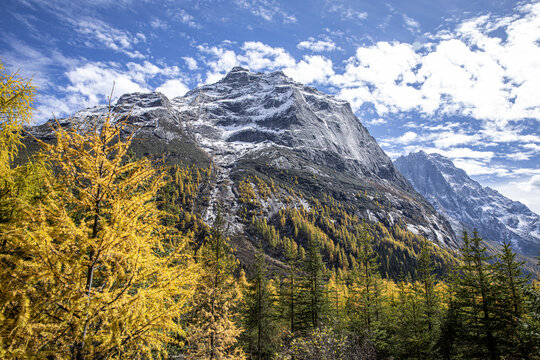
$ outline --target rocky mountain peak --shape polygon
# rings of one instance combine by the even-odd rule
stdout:
[[[495,190],[483,186],[469,177],[464,170],[456,167],[451,160],[439,154],[427,154],[422,151],[398,158],[394,163],[399,170],[411,183],[433,206],[447,217],[455,232],[460,234],[463,229],[470,231],[476,229],[485,239],[500,243],[505,240],[510,240],[517,251],[527,255],[536,256],[540,250],[540,216],[534,213],[520,202],[513,201],[505,197]]]
[[[221,80],[216,83],[202,86],[189,92],[183,97],[174,98],[173,103],[184,118],[194,119],[187,125],[207,150],[215,154],[226,154],[222,162],[233,161],[251,151],[257,151],[263,147],[278,146],[289,148],[309,159],[328,166],[345,170],[361,176],[373,176],[393,182],[406,189],[411,189],[403,177],[395,170],[390,160],[354,114],[347,102],[319,91],[314,88],[295,82],[280,71],[262,74],[255,74],[243,68],[235,67]],[[235,149],[232,153],[224,149]]]

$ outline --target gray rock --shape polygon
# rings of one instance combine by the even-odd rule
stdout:
[[[455,232],[459,234],[464,230],[470,231],[476,229],[483,238],[499,243],[505,240],[510,240],[515,251],[528,256],[537,256],[540,249],[540,216],[534,213],[522,203],[508,199],[495,190],[488,187],[484,187],[469,177],[464,170],[455,167],[451,160],[438,154],[428,154],[421,151],[398,158],[394,163],[399,170],[424,197],[432,203],[434,207],[447,217]]]

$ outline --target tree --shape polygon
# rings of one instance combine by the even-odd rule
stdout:
[[[470,345],[463,350],[471,357],[497,359],[498,350],[495,335],[494,307],[495,301],[492,267],[487,262],[493,258],[487,255],[486,250],[482,240],[475,231],[471,239],[465,231],[463,235],[463,245],[461,249],[461,257],[463,265],[459,266],[453,281],[453,287],[455,291],[455,300],[456,310],[464,322],[464,332],[460,333],[462,343]]]
[[[22,144],[23,125],[27,124],[31,121],[33,96],[35,90],[30,81],[19,77],[17,73],[11,74],[7,73],[0,61],[0,230],[0,242],[2,247],[0,251],[4,251],[9,237],[19,226],[18,221],[21,217],[22,204],[35,198],[39,193],[41,186],[40,178],[45,170],[40,161],[30,162],[25,165],[15,166],[14,161]]]
[[[16,73],[10,74],[6,72],[0,60],[0,145],[0,161],[4,167],[8,161],[12,161],[17,154],[21,141],[21,135],[24,125],[30,122],[32,114],[32,106],[35,89],[30,80],[23,79]]]
[[[494,285],[497,291],[497,300],[495,304],[495,319],[497,332],[501,333],[499,345],[503,353],[507,356],[519,357],[520,356],[527,357],[526,350],[524,355],[519,353],[524,348],[523,340],[520,335],[520,327],[525,310],[524,307],[527,284],[529,277],[524,275],[521,268],[524,262],[518,262],[509,242],[505,240],[501,252],[496,255],[496,261],[494,264]]]
[[[212,228],[205,242],[197,252],[197,258],[202,268],[202,274],[196,290],[196,295],[194,299],[192,313],[187,317],[189,325],[187,338],[189,346],[187,351],[189,359],[244,359],[244,353],[236,346],[242,330],[235,321],[236,307],[241,298],[241,293],[234,275],[237,268],[237,261],[223,234],[223,220],[219,210]]]
[[[420,310],[422,314],[421,345],[422,353],[425,358],[429,358],[433,357],[433,352],[434,342],[437,338],[437,333],[440,322],[440,317],[438,299],[435,289],[435,283],[434,268],[432,264],[431,253],[428,243],[423,242],[418,262],[417,277],[421,285],[415,288],[416,292],[415,296],[417,296],[421,299]]]
[[[259,359],[270,359],[277,348],[276,343],[277,328],[274,322],[275,317],[274,310],[274,300],[271,293],[265,256],[261,243],[260,242],[256,255],[255,272],[245,291],[243,298],[244,302],[244,332],[243,337],[247,348],[252,358]]]
[[[168,343],[173,343],[175,334],[183,330],[178,321],[193,291],[191,284],[198,276],[186,250],[187,240],[170,227],[163,226],[165,214],[157,208],[156,198],[158,190],[164,184],[163,173],[156,170],[147,158],[129,162],[126,156],[132,139],[131,134],[124,138],[126,123],[117,119],[109,112],[105,117],[80,127],[73,124],[69,130],[56,127],[56,144],[43,144],[42,156],[54,175],[43,179],[46,192],[36,204],[24,208],[25,227],[11,238],[10,248],[21,249],[3,258],[9,264],[11,278],[20,285],[18,289],[9,289],[17,294],[18,302],[12,303],[2,328],[9,334],[8,342],[4,341],[7,357],[30,358],[50,356],[75,359],[128,358],[164,354]]]
[[[379,312],[380,300],[380,289],[377,256],[372,246],[373,238],[368,229],[368,225],[364,222],[359,229],[358,250],[358,264],[352,269],[352,282],[348,307],[351,314],[351,321],[353,330],[357,332],[364,331],[370,332],[373,327],[373,322],[377,320]]]
[[[301,317],[305,326],[308,327],[317,328],[322,325],[322,321],[326,314],[327,308],[327,298],[325,295],[325,266],[322,260],[320,241],[317,236],[309,236],[308,241],[306,255],[303,268],[302,286],[301,299],[300,304],[302,313]]]

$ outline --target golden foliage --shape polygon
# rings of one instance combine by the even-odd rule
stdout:
[[[4,163],[13,159],[17,154],[18,147],[21,143],[20,139],[22,130],[22,126],[29,123],[32,115],[32,106],[35,87],[31,85],[31,81],[20,78],[17,73],[11,74],[6,72],[0,60],[0,158],[0,162]]]
[[[18,250],[2,253],[2,283],[9,303],[3,302],[0,335],[5,358],[106,358],[138,358],[163,355],[167,344],[175,341],[173,335],[183,331],[178,321],[194,291],[192,284],[197,280],[197,271],[186,249],[187,238],[182,237],[171,227],[163,226],[165,214],[157,208],[156,195],[164,183],[163,172],[157,172],[147,158],[129,162],[126,155],[132,138],[123,141],[124,121],[115,122],[110,112],[105,118],[90,124],[85,124],[87,128],[56,129],[56,145],[44,145],[43,157],[55,174],[44,179],[45,195],[32,207],[25,207],[25,223],[9,240],[8,248]]]

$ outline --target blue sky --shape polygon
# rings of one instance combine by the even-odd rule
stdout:
[[[126,92],[158,90],[170,97],[178,96],[199,85],[219,80],[232,66],[241,65],[256,72],[281,70],[294,79],[348,100],[363,123],[392,158],[421,149],[446,155],[481,183],[492,187],[540,212],[540,2],[499,0],[481,1],[446,0],[376,1],[288,1],[266,0],[194,1],[95,0],[91,1],[37,0],[2,0],[0,16],[0,58],[8,68],[32,77],[38,88],[35,121],[42,122],[53,115],[65,116],[79,109],[105,102],[115,81],[115,98]]]

